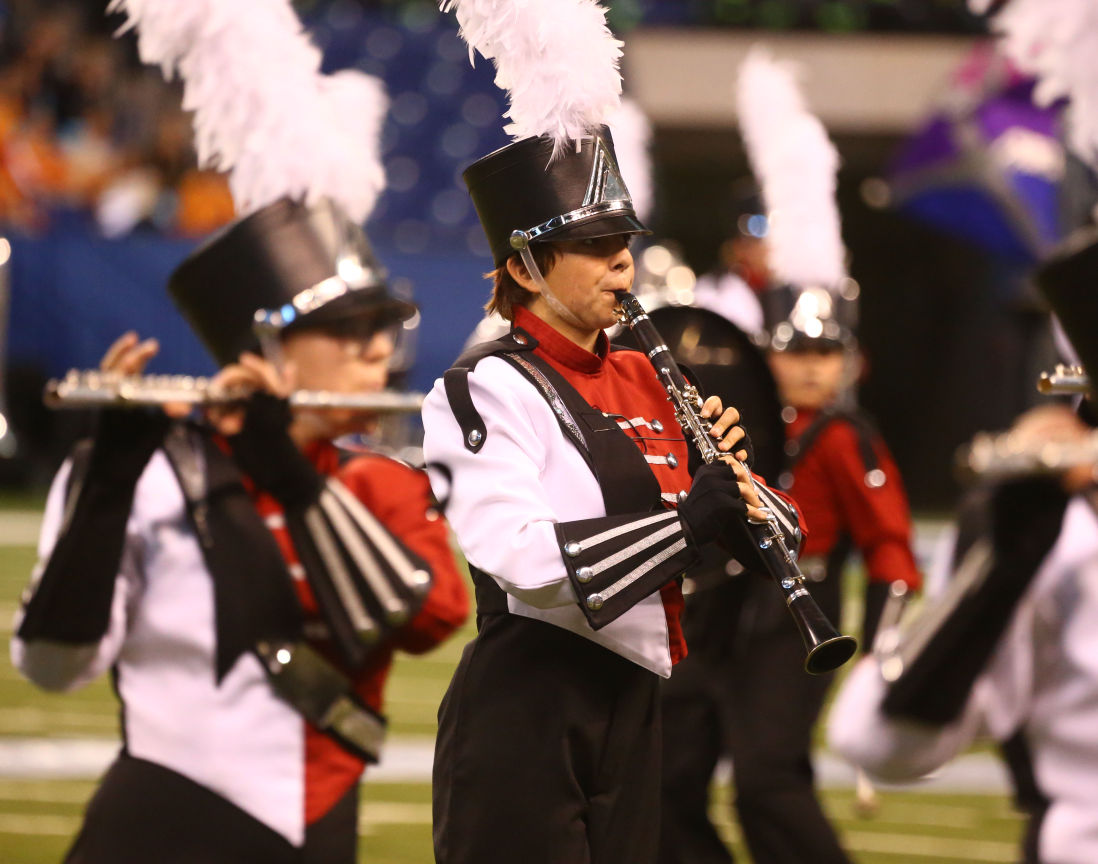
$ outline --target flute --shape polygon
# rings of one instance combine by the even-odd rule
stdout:
[[[806,586],[806,581],[786,543],[775,516],[766,508],[762,508],[768,515],[764,522],[747,517],[746,522],[768,572],[785,597],[786,605],[800,633],[806,649],[805,670],[813,674],[820,674],[834,670],[851,658],[857,647],[856,639],[839,633],[813,599]],[[686,435],[693,440],[706,464],[723,457],[709,433],[710,424],[700,416],[701,398],[694,386],[688,383],[639,301],[629,292],[616,292],[619,302],[618,314],[621,322],[633,332],[641,349],[651,362],[675,409],[676,418]]]
[[[181,375],[124,375],[94,370],[70,370],[63,378],[50,380],[45,386],[44,403],[51,408],[132,407],[158,406],[173,402],[199,406],[225,405],[244,400],[250,395],[250,390],[228,390],[212,386],[210,378]],[[375,392],[344,392],[309,390],[296,390],[289,395],[291,406],[303,408],[360,410],[378,414],[418,413],[422,407],[424,394],[386,390]]]
[[[1089,377],[1081,366],[1070,366],[1058,363],[1052,372],[1042,372],[1037,383],[1038,391],[1046,395],[1064,395],[1081,393],[1086,394],[1090,392],[1091,384]]]
[[[978,433],[970,443],[960,448],[957,455],[957,466],[962,477],[998,480],[1038,475],[1058,474],[1080,465],[1098,464],[1098,430],[1076,440],[1024,440],[1009,432],[996,434]]]

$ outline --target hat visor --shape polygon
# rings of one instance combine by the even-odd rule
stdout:
[[[773,338],[770,344],[770,349],[777,352],[794,354],[799,353],[830,353],[842,351],[849,344],[841,338],[827,337],[811,337],[803,333],[798,332],[790,340],[784,341]]]
[[[643,234],[647,235],[653,233],[631,212],[619,212],[592,216],[588,220],[571,223],[546,233],[538,237],[535,242],[553,242],[571,240],[590,239],[621,234]]]
[[[299,318],[285,329],[289,331],[316,329],[359,335],[368,334],[409,319],[417,313],[416,304],[392,297],[381,287],[374,289],[363,289],[352,291]]]

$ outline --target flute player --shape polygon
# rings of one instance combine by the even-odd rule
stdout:
[[[256,391],[241,409],[220,413],[214,428],[170,422],[160,410],[103,409],[93,441],[79,447],[58,473],[49,495],[40,544],[40,559],[12,642],[13,663],[32,681],[49,690],[72,690],[111,669],[122,706],[123,748],[90,802],[82,828],[65,860],[71,864],[301,864],[352,864],[357,858],[358,785],[364,766],[379,757],[383,736],[382,689],[395,649],[424,653],[450,635],[468,614],[465,590],[424,475],[392,459],[363,454],[343,464],[331,440],[369,421],[361,412],[290,409],[287,398],[294,384],[330,391],[371,391],[383,388],[393,347],[390,325],[411,313],[411,305],[394,298],[361,230],[331,201],[309,207],[282,199],[239,221],[192,254],[173,274],[169,289],[192,326],[223,368],[214,383]],[[283,369],[258,354],[251,323],[257,311],[286,309],[297,310],[277,334]],[[103,358],[106,370],[138,374],[157,347],[129,333]]]

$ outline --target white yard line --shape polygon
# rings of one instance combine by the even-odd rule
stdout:
[[[1010,842],[956,838],[933,837],[920,834],[855,832],[847,830],[842,833],[843,848],[853,852],[869,852],[902,855],[905,862],[909,862],[913,859],[959,858],[971,862],[1016,862],[1018,857],[1018,844]]]
[[[74,835],[81,824],[81,818],[38,814],[10,814],[0,813],[0,834],[44,836],[60,836],[65,837]]]
[[[380,801],[365,801],[360,804],[358,822],[360,833],[366,833],[371,826],[394,824],[414,824],[429,825],[432,821],[432,807],[430,803],[415,803]]]
[[[49,739],[25,737],[21,738],[0,738],[0,778],[55,779],[88,779],[98,777],[114,757],[120,744],[114,739]],[[911,786],[882,787],[924,792],[945,793],[968,792],[1006,794],[1009,788],[1001,763],[992,754],[970,754],[956,760],[932,778]],[[434,741],[427,737],[399,737],[389,740],[381,764],[367,770],[367,782],[430,782]],[[853,788],[853,769],[830,754],[821,754],[816,761],[817,775],[822,786],[832,788]],[[729,773],[726,765],[718,769],[717,780],[727,781]]]

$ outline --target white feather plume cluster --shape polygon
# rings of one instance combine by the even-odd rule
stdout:
[[[195,143],[200,166],[231,172],[229,182],[238,214],[244,216],[284,196],[312,203],[326,196],[336,201],[358,222],[366,220],[386,182],[380,154],[380,131],[389,104],[380,80],[353,70],[326,76],[320,73],[321,53],[308,37],[288,0],[112,0],[107,11],[124,13],[128,20],[122,31],[136,28],[140,55],[144,62],[159,65],[166,79],[179,75],[184,83],[183,107],[194,113]]]
[[[1075,152],[1092,166],[1098,165],[1098,4],[1093,0],[1011,0],[992,18],[991,27],[1001,38],[1002,51],[1022,71],[1039,79],[1033,98],[1039,105],[1048,105],[1063,97],[1069,99],[1069,144]],[[970,8],[977,13],[987,12],[988,0],[969,0]]]
[[[612,134],[619,168],[632,200],[635,211],[642,222],[647,221],[651,214],[653,199],[650,148],[652,130],[649,120],[637,103],[630,98],[622,98],[619,110],[606,119]]]
[[[805,106],[792,63],[775,61],[765,49],[753,47],[740,67],[737,92],[739,122],[746,149],[768,210],[770,262],[776,277],[791,284],[834,286],[846,275],[839,213],[835,198],[839,157],[821,122]]]
[[[582,138],[606,121],[619,106],[621,90],[619,63],[622,43],[614,38],[607,26],[605,11],[596,0],[442,0],[442,11],[455,10],[462,38],[469,44],[471,62],[476,51],[494,63],[496,70],[495,83],[510,94],[510,106],[504,116],[511,121],[503,130],[515,140],[546,134],[555,140],[555,152]]]

